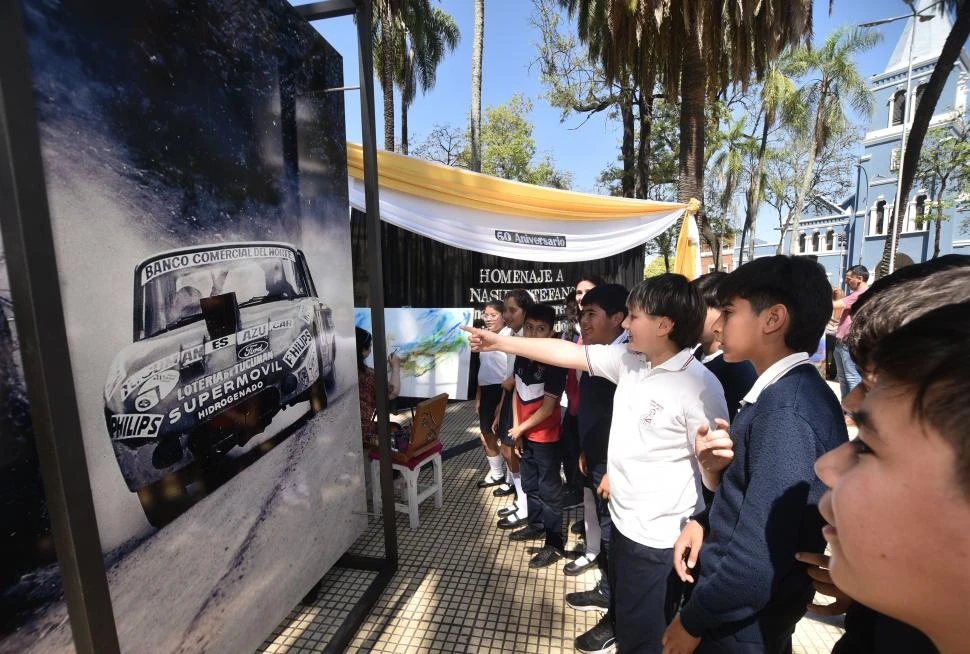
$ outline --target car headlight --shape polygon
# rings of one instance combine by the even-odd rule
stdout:
[[[116,358],[112,363],[109,369],[105,387],[105,400],[107,401],[117,394],[122,384],[127,376],[126,370],[120,358]]]

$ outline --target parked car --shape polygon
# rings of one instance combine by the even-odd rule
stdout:
[[[284,408],[308,402],[310,415],[325,408],[335,380],[335,338],[331,310],[318,298],[303,252],[286,243],[250,242],[192,247],[157,254],[137,264],[134,273],[133,343],[118,353],[110,369],[104,392],[106,426],[122,475],[130,490],[137,493],[150,523],[163,526],[193,503],[185,487],[197,480],[198,472],[220,467],[220,462],[248,451],[281,431],[270,424]]]

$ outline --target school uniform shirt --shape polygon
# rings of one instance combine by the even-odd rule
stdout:
[[[823,552],[825,544],[821,534],[822,521],[816,505],[825,488],[812,468],[818,457],[848,440],[840,404],[803,351],[785,357],[765,369],[746,396],[730,430],[735,455],[724,472],[706,518],[709,524],[700,556],[700,576],[689,600],[680,610],[681,622],[690,635],[700,636],[715,629],[749,638],[760,628],[756,621],[767,614],[786,615],[804,612],[804,597],[811,594],[811,581],[804,566],[793,558],[797,551]]]
[[[613,405],[616,385],[608,379],[576,371],[579,380],[581,404],[578,414],[577,423],[581,449],[585,456],[587,467],[591,469],[598,465],[606,463],[613,412]],[[625,344],[629,338],[624,330],[614,341],[612,345]]]
[[[479,357],[480,365],[478,373],[478,382],[479,386],[499,384],[507,378],[509,355],[503,352],[497,351],[488,351],[479,353]],[[512,335],[512,330],[508,327],[504,327],[498,334],[502,336]]]
[[[687,519],[703,507],[700,470],[695,456],[694,441],[698,427],[703,424],[713,425],[714,418],[727,416],[728,412],[720,382],[686,348],[656,367],[652,367],[641,354],[629,351],[626,345],[590,345],[585,348],[590,373],[605,378],[616,384],[607,458],[610,492],[609,506],[613,522],[624,536],[642,545],[658,549],[671,548]]]
[[[525,357],[515,356],[514,363],[515,396],[514,400],[520,423],[524,422],[538,411],[546,395],[559,399],[565,388],[566,369],[533,361]],[[539,443],[557,442],[560,437],[560,411],[553,411],[547,418],[529,430],[525,436],[528,440]]]

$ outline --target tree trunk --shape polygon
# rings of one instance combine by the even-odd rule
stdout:
[[[470,138],[471,144],[471,170],[481,172],[481,146],[480,142],[481,120],[482,57],[483,53],[484,23],[484,0],[474,0],[474,29],[472,53],[472,89]]]
[[[932,73],[924,87],[924,91],[919,104],[916,108],[907,138],[900,186],[897,190],[896,202],[905,202],[912,188],[923,142],[938,101],[960,52],[970,35],[970,2],[957,3],[956,19],[944,43],[939,57]],[[891,216],[882,256],[876,268],[876,277],[879,278],[889,273],[889,261],[892,256],[892,229],[899,235],[902,221],[897,226]],[[895,238],[897,249],[899,239]]]
[[[382,35],[381,43],[382,59],[382,64],[379,74],[379,80],[383,91],[384,145],[386,151],[394,151],[394,107],[393,84],[393,47],[391,36],[393,28],[390,8],[386,2],[382,2],[380,16]]]
[[[705,151],[705,112],[707,77],[706,66],[700,50],[700,46],[695,38],[687,38],[684,47],[685,51],[680,83],[681,100],[678,198],[682,203],[694,198],[703,203]],[[711,248],[715,261],[720,261],[720,243],[707,219],[702,206],[698,213],[700,234]]]
[[[764,172],[765,158],[768,136],[772,123],[771,116],[766,111],[755,169],[752,174],[746,200],[746,211],[739,251],[739,266],[743,264],[745,252],[745,242],[746,236],[750,238],[748,245],[748,261],[754,260],[754,256],[757,216],[760,207],[761,189],[761,183]]]
[[[647,199],[651,189],[650,170],[650,161],[652,145],[652,117],[654,99],[652,91],[645,93],[641,88],[638,98],[639,122],[639,140],[637,149],[636,166],[637,177],[636,182],[635,197],[642,199]]]
[[[409,155],[408,146],[408,105],[402,101],[401,108],[401,153],[405,155]]]
[[[809,158],[806,164],[806,168],[797,193],[793,210],[788,222],[787,229],[791,235],[789,246],[789,254],[796,254],[796,233],[799,227],[800,222],[800,218],[805,200],[812,184],[814,177],[814,166],[816,159],[816,149],[813,147],[810,152]],[[782,241],[780,241],[779,248],[782,248]],[[782,240],[785,232],[783,231],[781,235]]]
[[[941,181],[937,200],[934,241],[934,248],[932,258],[938,258],[940,251],[940,232],[943,215],[943,201],[946,185],[946,178],[944,177]]]
[[[633,103],[632,92],[625,90],[619,95],[619,102],[623,128],[621,148],[622,170],[621,187],[623,197],[631,198],[635,196],[636,181],[635,156],[635,145]]]

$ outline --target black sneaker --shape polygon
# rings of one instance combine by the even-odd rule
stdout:
[[[609,609],[609,604],[607,600],[599,590],[595,589],[590,591],[574,592],[566,594],[565,599],[567,606],[576,610],[583,611],[596,611],[605,612]]]
[[[586,531],[585,528],[585,524],[583,520],[579,520],[572,524],[570,528],[570,532],[575,535],[582,536],[584,539]]]
[[[512,505],[498,509],[497,514],[498,517],[506,517],[511,515],[517,512],[517,507],[514,503]]]
[[[536,553],[531,559],[529,563],[529,567],[534,569],[547,567],[559,561],[562,557],[562,551],[554,546],[547,544]]]
[[[514,529],[525,525],[528,521],[528,517],[517,518],[513,515],[509,515],[498,520],[497,523],[498,528],[507,530],[510,529]]]
[[[504,484],[492,491],[493,496],[498,497],[502,497],[511,495],[516,493],[516,490],[514,486],[502,483]]]
[[[616,650],[614,629],[610,616],[604,615],[596,625],[591,629],[575,639],[574,644],[577,651],[583,654],[613,654]]]
[[[523,541],[541,539],[545,539],[545,530],[539,527],[533,525],[529,525],[524,528],[510,534],[509,539],[512,541]]]

